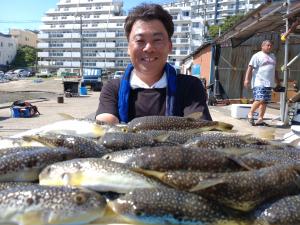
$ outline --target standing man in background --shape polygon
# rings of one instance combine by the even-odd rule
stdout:
[[[125,21],[124,27],[128,43],[128,53],[132,63],[128,65],[122,78],[110,80],[103,88],[100,96],[100,100],[96,116],[96,120],[111,123],[126,123],[137,117],[157,115],[164,116],[186,116],[195,112],[202,112],[202,119],[212,120],[206,102],[206,95],[205,90],[200,79],[195,77],[177,74],[175,68],[167,62],[168,55],[172,50],[172,44],[171,39],[174,32],[174,26],[171,15],[158,4],[141,4],[130,11]]]
[[[276,68],[276,59],[275,55],[271,52],[273,48],[273,44],[271,40],[266,40],[262,42],[261,51],[260,51],[253,55],[249,63],[244,82],[244,87],[249,88],[251,80],[251,88],[253,88],[253,97],[254,101],[250,110],[248,114],[248,122],[253,126],[263,126],[267,125],[264,121],[264,115],[266,111],[266,106],[271,100],[272,88],[276,87],[275,82],[279,87],[280,82]],[[259,108],[259,113],[258,118],[256,122],[254,122],[253,113]]]

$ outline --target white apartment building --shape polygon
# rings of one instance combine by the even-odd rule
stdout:
[[[41,28],[41,32],[38,36],[39,40],[38,46],[39,50],[38,57],[38,62],[40,66],[52,69],[65,68],[66,71],[78,72],[82,61],[82,66],[86,68],[123,69],[125,65],[129,62],[129,58],[127,54],[127,42],[123,30],[125,16],[122,16],[122,8],[123,2],[115,0],[60,0],[55,9],[49,9],[44,17],[42,18],[43,24]]]
[[[238,14],[243,14],[251,10],[256,8],[266,0],[176,0],[171,2],[163,5],[166,7],[170,6],[177,7],[187,7],[187,6],[191,7],[191,18],[202,18],[208,25],[221,24],[228,16],[232,16]]]
[[[39,66],[53,70],[61,68],[66,71],[79,72],[81,66],[88,68],[102,68],[110,71],[123,70],[130,61],[127,51],[127,42],[124,31],[124,22],[126,17],[123,11],[123,0],[59,0],[55,8],[48,10],[42,20],[43,24],[40,30],[38,48],[39,48],[38,59]],[[179,0],[172,3],[164,4],[163,7],[169,11],[173,18],[175,29],[174,35],[172,39],[173,45],[173,50],[169,57],[168,61],[175,66],[179,67],[182,59],[188,55],[203,43],[204,25],[206,20],[210,24],[218,23],[228,15],[232,15],[238,12],[244,12],[250,3],[246,7],[245,1],[255,2],[261,1],[258,0]],[[230,8],[235,7],[231,11],[225,10],[226,6]],[[250,7],[254,7],[253,3]]]
[[[0,65],[8,66],[14,59],[16,55],[17,49],[17,45],[15,41],[11,36],[12,35],[7,35],[0,33]]]

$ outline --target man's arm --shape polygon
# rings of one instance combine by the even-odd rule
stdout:
[[[186,94],[184,95],[184,99],[185,105],[183,111],[183,116],[187,116],[193,113],[198,112],[203,112],[202,119],[211,121],[212,119],[206,102],[207,100],[207,96],[206,91],[200,79],[197,78],[192,76],[184,75],[188,77],[184,78],[189,78],[185,84],[184,85],[184,89]]]
[[[100,96],[98,108],[96,114],[96,119],[97,121],[101,121],[113,124],[119,123],[118,114],[118,95],[119,81],[117,80],[111,80],[102,88]]]
[[[249,88],[252,77],[253,66],[249,65],[247,69],[244,82],[244,86],[245,88]]]

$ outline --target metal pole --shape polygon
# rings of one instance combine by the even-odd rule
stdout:
[[[289,38],[288,36],[285,42],[285,51],[284,64],[283,85],[285,88],[285,92],[281,93],[280,96],[280,118],[284,125],[287,125],[288,121],[288,110],[285,108],[287,107],[286,104],[287,91],[288,77],[287,68],[288,60],[289,42]],[[290,0],[287,0],[287,12],[285,13],[289,14],[290,10]],[[289,27],[288,18],[286,18],[286,32],[288,32]]]

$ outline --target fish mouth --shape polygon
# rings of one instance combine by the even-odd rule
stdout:
[[[95,126],[93,128],[93,132],[96,138],[103,136],[106,132],[105,130],[101,125],[95,124]]]

